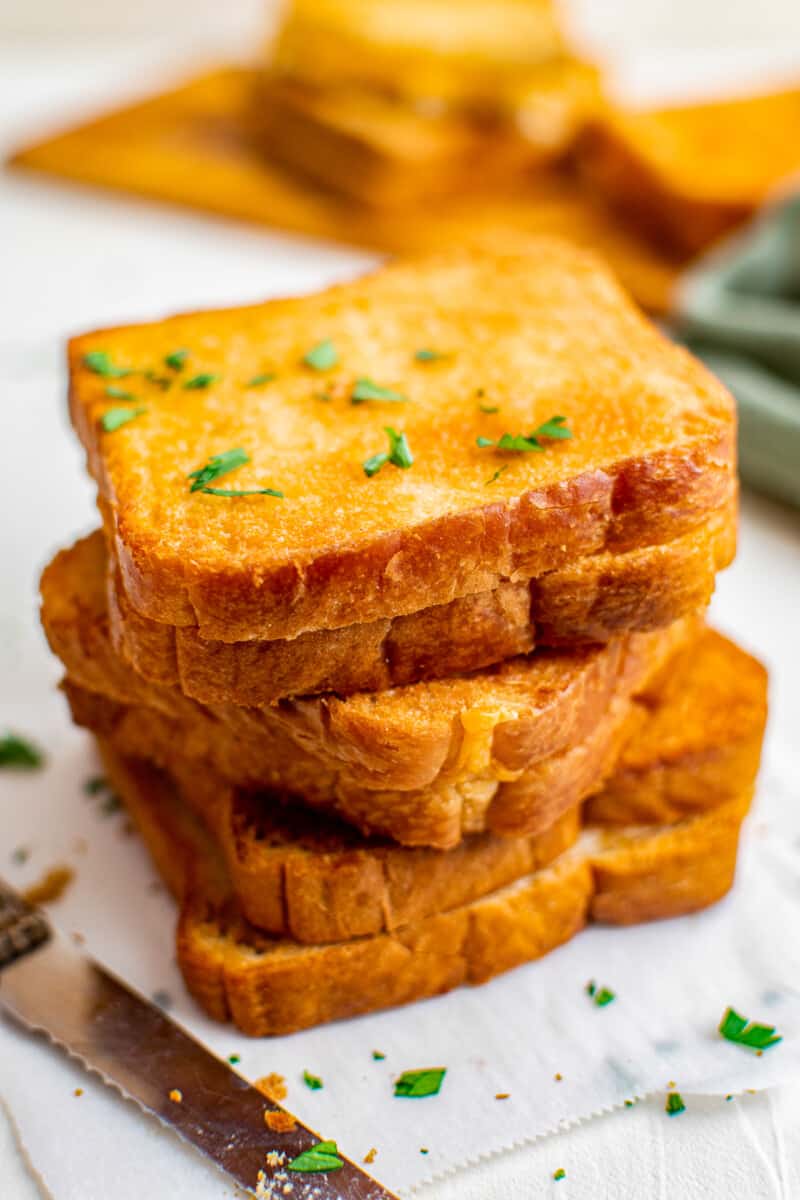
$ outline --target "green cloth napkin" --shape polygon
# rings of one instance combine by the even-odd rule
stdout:
[[[731,389],[738,403],[740,472],[743,479],[754,487],[800,507],[800,193],[765,211],[747,231],[714,251],[685,273],[678,290],[675,316],[677,333]]]

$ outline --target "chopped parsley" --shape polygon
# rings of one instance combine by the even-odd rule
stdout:
[[[32,770],[41,767],[44,762],[44,755],[32,742],[10,731],[0,737],[0,767],[8,767]]]
[[[203,494],[229,498],[257,495],[268,495],[282,499],[286,497],[281,490],[272,488],[242,489],[243,490],[207,487],[203,487],[201,490]]]
[[[432,363],[450,357],[447,353],[428,348],[421,348],[416,351],[414,355],[415,362],[423,363]]]
[[[324,1085],[322,1079],[312,1074],[307,1070],[304,1069],[303,1074],[303,1081],[309,1089],[314,1091],[322,1089]]]
[[[493,474],[486,482],[485,487],[493,483],[509,468],[507,463],[497,469]]]
[[[172,385],[173,381],[171,377],[159,374],[151,369],[144,371],[144,378],[163,391],[169,390]]]
[[[598,988],[594,981],[590,981],[585,988],[586,992],[593,1000],[596,1006],[600,1007],[604,1007],[616,999],[616,993],[612,990],[606,987]]]
[[[339,1154],[337,1145],[335,1141],[330,1140],[320,1142],[315,1146],[303,1152],[287,1164],[288,1170],[299,1172],[327,1172],[342,1168],[344,1163]]]
[[[121,810],[122,806],[120,798],[114,793],[110,793],[104,797],[101,803],[100,808],[101,813],[105,816],[109,816],[114,814]]]
[[[120,406],[106,411],[101,418],[101,425],[104,431],[108,433],[114,432],[147,412],[147,408],[142,406],[134,407],[126,407]]]
[[[272,372],[265,372],[256,375],[249,379],[245,386],[249,388],[259,387],[263,386],[277,378],[276,374]]]
[[[92,372],[104,378],[120,378],[125,377],[133,373],[132,369],[119,367],[114,364],[110,356],[106,351],[99,350],[86,353],[83,358],[83,365]]]
[[[330,369],[338,364],[339,360],[338,352],[334,343],[331,339],[324,339],[311,348],[303,357],[303,364],[317,371],[324,371]]]
[[[375,401],[380,402],[403,403],[408,402],[408,397],[402,393],[390,388],[379,385],[370,379],[364,377],[356,380],[349,399],[353,405]]]
[[[111,786],[103,776],[95,776],[85,782],[83,790],[88,796],[101,797],[99,805],[99,812],[103,815],[111,815],[119,811],[122,807],[119,797],[111,790]]]
[[[394,1096],[408,1098],[422,1098],[439,1094],[446,1072],[446,1068],[436,1067],[403,1072],[394,1083]]]
[[[687,1109],[680,1093],[676,1092],[669,1092],[666,1097],[665,1110],[668,1116],[672,1117],[681,1114]]]
[[[729,1006],[723,1015],[718,1028],[719,1033],[727,1040],[753,1049],[762,1051],[782,1041],[782,1036],[776,1034],[775,1027],[748,1021]]]
[[[199,390],[206,389],[219,380],[219,376],[212,373],[200,373],[182,383],[185,390]]]
[[[174,351],[166,355],[163,360],[166,366],[174,371],[181,371],[185,365],[189,355],[189,349],[182,348]]]
[[[566,1172],[564,1168],[558,1168],[553,1174],[553,1181],[559,1181],[563,1180],[566,1176]]]
[[[228,1063],[232,1065],[238,1065],[241,1061],[240,1055],[235,1053],[228,1056]]]
[[[218,478],[250,462],[249,456],[243,448],[234,448],[209,457],[208,461],[203,467],[189,473],[188,478],[194,481],[190,488],[190,492],[201,490]]]
[[[108,385],[105,390],[105,394],[110,398],[129,401],[135,400],[136,396],[132,393],[116,385]]]
[[[500,410],[499,406],[482,403],[478,407],[481,412],[485,414],[497,414]]]
[[[24,865],[28,860],[30,856],[30,849],[25,846],[18,846],[13,851],[11,855],[12,862],[16,865]]]
[[[405,433],[398,432],[393,427],[384,427],[384,431],[389,439],[390,447],[389,451],[377,453],[366,460],[362,465],[365,473],[369,478],[376,474],[387,462],[401,469],[408,469],[414,461]]]
[[[381,1061],[385,1060],[386,1056],[384,1053],[377,1050],[372,1050],[372,1056],[373,1060],[377,1061]]]
[[[212,455],[204,466],[190,473],[187,477],[193,481],[190,487],[191,492],[201,491],[206,494],[222,497],[231,497],[255,495],[269,495],[284,499],[284,493],[278,489],[270,488],[242,489],[217,488],[209,486],[218,478],[250,462],[249,454],[241,448],[234,448],[216,455]]]
[[[570,439],[572,434],[565,424],[567,418],[562,416],[554,416],[527,435],[513,435],[505,432],[498,441],[481,436],[476,439],[476,444],[481,448],[493,447],[501,451],[526,452],[542,452],[545,448],[541,443],[541,439],[562,440]]]

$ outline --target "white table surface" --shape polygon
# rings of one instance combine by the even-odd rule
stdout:
[[[12,663],[15,628],[35,622],[35,578],[51,551],[94,523],[94,496],[76,443],[68,431],[59,363],[65,334],[94,326],[152,317],[171,310],[249,301],[269,294],[313,288],[371,262],[367,255],[28,178],[0,176],[0,331],[2,536],[3,598],[0,638],[6,668]],[[800,1194],[800,1086],[735,1100],[699,1102],[678,1121],[665,1121],[661,1100],[601,1118],[463,1172],[420,1193],[427,1200],[487,1200],[555,1194],[564,1200],[644,1200],[671,1197],[797,1198]],[[800,640],[797,614],[800,595],[800,514],[745,495],[738,562],[721,578],[713,609],[717,623],[765,660],[772,671],[771,733],[789,741],[795,733],[800,702]],[[144,91],[176,53],[157,39],[124,44],[84,41],[64,44],[0,44],[0,150],[41,129],[112,97]],[[14,1095],[3,1095],[0,1111],[0,1196],[42,1196],[35,1178],[36,1145],[19,1150],[13,1127]],[[24,661],[0,675],[5,700],[13,699],[22,729],[29,726],[41,685],[40,675],[26,673]],[[209,1184],[208,1198],[231,1194],[229,1186]],[[568,1178],[554,1185],[551,1173],[563,1165]]]

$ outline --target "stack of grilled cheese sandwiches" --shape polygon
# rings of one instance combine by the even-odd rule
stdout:
[[[488,6],[484,0],[464,0],[456,6],[436,0],[293,0],[255,82],[252,110],[254,129],[275,159],[334,192],[378,208],[402,208],[429,197],[453,195],[499,179],[511,180],[529,169],[563,158],[591,112],[599,107],[599,75],[595,68],[575,57],[567,45],[552,0],[505,0]]]
[[[208,1013],[255,1035],[278,1034],[435,994],[535,960],[595,920],[622,924],[693,911],[718,899],[732,884],[739,834],[755,781],[766,711],[763,667],[703,621],[716,573],[734,556],[736,512],[735,411],[729,394],[701,365],[650,326],[598,259],[556,239],[499,239],[395,265],[315,295],[86,334],[70,344],[71,415],[97,485],[102,528],[56,556],[42,579],[43,627],[66,672],[64,687],[75,720],[96,735],[107,771],[180,905],[176,951],[188,987]]]

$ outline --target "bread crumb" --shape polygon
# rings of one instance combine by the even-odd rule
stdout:
[[[172,1089],[169,1094],[169,1098],[171,1102],[177,1103],[181,1103],[183,1099],[182,1092],[178,1089]]]
[[[293,1131],[296,1127],[296,1119],[289,1113],[281,1111],[265,1111],[264,1116],[265,1123],[270,1130],[277,1133],[285,1133]]]
[[[74,1093],[73,1093],[75,1097],[80,1097],[84,1094],[84,1090],[82,1088],[78,1087],[79,1088],[75,1088]]]
[[[286,1157],[284,1152],[273,1149],[266,1153],[265,1160],[267,1165],[273,1168],[283,1165]]]
[[[495,1100],[505,1100],[510,1098],[510,1093],[504,1092],[500,1092],[495,1094]]]
[[[270,1100],[277,1103],[286,1098],[287,1094],[287,1089],[285,1078],[281,1075],[277,1073],[272,1073],[256,1080],[254,1086],[264,1095]]]
[[[561,1082],[563,1078],[562,1074],[557,1072],[554,1076],[554,1080],[557,1082]]]
[[[61,865],[50,868],[40,881],[30,887],[23,892],[23,899],[29,904],[35,906],[58,901],[62,896],[74,878],[74,871],[70,867]]]
[[[366,1164],[370,1164],[374,1162],[378,1152],[376,1148],[372,1147],[363,1158],[363,1162]]]

